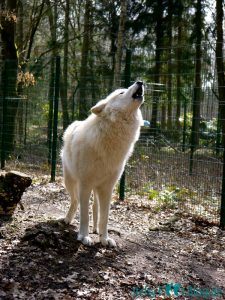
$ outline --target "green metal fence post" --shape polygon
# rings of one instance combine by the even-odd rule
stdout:
[[[58,56],[57,55],[56,60],[55,74],[54,87],[54,105],[53,124],[53,131],[52,150],[52,154],[51,173],[51,182],[54,182],[55,180],[56,169],[57,153],[57,148],[58,128],[58,110],[59,98],[59,94],[60,88],[59,90],[60,84],[60,57]]]
[[[130,86],[131,76],[131,50],[129,49],[127,49],[126,52],[125,69],[124,73],[125,85],[124,83],[126,89],[127,88]],[[124,200],[125,198],[125,169],[121,177],[119,187],[119,198],[120,200]]]
[[[48,165],[51,165],[52,155],[52,143],[53,125],[53,120],[54,102],[54,91],[55,73],[55,57],[52,57],[51,60],[50,73],[50,77],[48,99],[49,106],[48,111],[48,132],[47,136],[48,152]]]
[[[221,202],[220,219],[220,227],[225,229],[225,138],[223,138],[224,149],[223,150],[223,170],[222,181],[222,185]]]

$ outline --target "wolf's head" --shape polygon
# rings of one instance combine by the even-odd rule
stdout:
[[[92,113],[93,113],[100,116],[111,116],[119,115],[121,116],[125,114],[129,115],[136,112],[144,101],[144,89],[143,82],[139,81],[137,81],[127,89],[118,89],[116,90],[112,93],[105,99],[100,101],[91,109]]]

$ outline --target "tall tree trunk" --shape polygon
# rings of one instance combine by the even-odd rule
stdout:
[[[199,143],[199,134],[200,114],[201,92],[201,82],[202,84],[201,76],[201,72],[202,66],[201,62],[202,54],[201,46],[202,38],[202,31],[201,33],[202,27],[202,0],[197,0],[196,12],[195,19],[196,45],[195,64],[195,80],[193,98],[193,105],[192,109],[193,111],[192,126],[191,143],[191,147],[196,148],[196,147]]]
[[[14,150],[15,130],[17,110],[18,110],[19,99],[17,95],[17,80],[18,64],[17,49],[15,43],[15,19],[12,17],[8,17],[4,14],[0,14],[0,22],[1,26],[0,30],[2,46],[1,58],[4,63],[2,71],[1,81],[1,89],[0,93],[5,102],[4,121],[5,125],[2,129],[3,139],[3,145],[7,156]],[[1,9],[5,10],[5,12],[12,12],[16,14],[17,1],[10,0],[6,1],[6,6],[2,1],[1,5]],[[4,105],[1,102],[2,110]]]
[[[125,25],[127,17],[127,0],[121,0],[121,11],[120,15],[119,26],[117,42],[117,49],[115,59],[114,79],[113,83],[113,87],[116,88],[119,86],[121,86],[121,67],[123,50],[125,37]]]
[[[62,82],[60,91],[61,97],[62,111],[63,121],[63,129],[65,130],[69,124],[69,120],[68,105],[68,72],[68,50],[69,30],[69,18],[70,4],[69,0],[66,0],[65,13],[65,19],[64,38],[64,53],[63,64],[63,68],[62,73],[63,71]]]
[[[18,57],[20,65],[21,65],[21,71],[25,70],[24,69],[24,53],[23,49],[24,33],[24,29],[23,22],[24,18],[23,3],[22,1],[18,1],[18,16],[16,30],[17,28],[16,37],[16,41],[18,49],[18,53],[19,57]],[[22,96],[19,106],[17,120],[18,125],[18,129],[19,141],[21,145],[24,135],[24,128],[25,130],[24,121],[24,115],[25,101],[26,101]],[[22,95],[23,93],[23,88],[22,83],[18,84],[17,92],[18,90],[18,95]]]
[[[191,143],[190,166],[190,174],[192,174],[193,160],[193,155],[195,150],[199,143],[199,133],[200,115],[201,93],[201,83],[202,85],[201,75],[202,63],[201,65],[202,51],[201,47],[202,37],[202,23],[203,25],[202,18],[202,0],[197,0],[196,12],[195,17],[195,25],[196,43],[195,66],[195,82],[193,94],[193,102],[192,107],[193,115],[192,120],[191,139]]]
[[[167,129],[170,130],[172,129],[172,60],[172,24],[173,4],[173,0],[168,0],[168,28],[167,32],[168,42],[168,82],[167,86],[168,92],[168,107],[167,105],[168,112]]]
[[[183,15],[184,7],[182,1],[179,4],[177,14],[177,43],[176,58],[177,62],[176,71],[176,114],[175,118],[176,128],[179,132],[181,129],[181,124],[180,120],[181,114],[181,83],[182,65],[182,61],[181,63],[182,55],[182,41],[183,21]],[[184,102],[184,106],[185,108],[185,104]]]
[[[219,104],[219,121],[222,127],[223,146],[224,144],[225,146],[225,75],[224,64],[223,43],[223,22],[224,14],[223,9],[224,1],[222,0],[217,0],[216,3],[216,34],[217,38],[216,49],[216,58],[217,74],[218,82]]]
[[[80,78],[80,85],[79,83],[80,92],[78,106],[79,104],[79,119],[81,120],[85,119],[88,115],[88,108],[86,96],[87,95],[86,91],[88,79],[87,77],[88,63],[88,56],[90,49],[90,31],[91,21],[92,1],[90,0],[86,0],[85,4],[84,25],[84,31],[82,49],[81,59]]]
[[[112,83],[114,79],[115,64],[115,60],[116,50],[117,49],[116,44],[118,29],[117,16],[116,11],[115,4],[113,1],[110,6],[112,8],[110,9],[111,13],[110,20],[111,20],[110,33],[110,53],[111,59],[112,71],[109,82],[109,92],[111,92],[112,87]]]
[[[48,155],[48,162],[50,165],[51,161],[51,156],[52,145],[53,123],[53,107],[54,89],[55,67],[55,58],[58,52],[56,45],[57,43],[57,33],[56,35],[57,27],[57,16],[58,18],[57,9],[57,0],[54,1],[53,9],[49,0],[45,0],[48,7],[48,14],[49,24],[51,35],[51,43],[53,48],[50,66],[50,74],[48,92],[48,102],[49,106],[48,111],[48,129],[47,133]]]
[[[162,50],[163,32],[163,25],[162,27],[163,19],[163,2],[162,0],[158,0],[158,4],[156,8],[155,15],[156,13],[156,40],[155,57],[154,78],[154,83],[160,83],[161,62],[161,57],[163,49]],[[151,123],[151,127],[154,131],[155,132],[157,125],[158,110],[159,102],[159,94],[154,88],[153,95],[153,101],[152,112]]]
[[[181,114],[181,91],[180,93],[181,87],[181,46],[180,48],[182,36],[182,29],[180,22],[181,23],[179,20],[178,24],[178,28],[177,47],[177,53],[176,51],[177,62],[176,81],[176,127],[179,131],[181,128],[180,118]]]

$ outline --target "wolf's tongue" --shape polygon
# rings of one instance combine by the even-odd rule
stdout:
[[[142,96],[143,90],[141,85],[133,95],[132,97],[135,98],[141,98]]]

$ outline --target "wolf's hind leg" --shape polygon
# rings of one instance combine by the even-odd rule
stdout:
[[[70,196],[70,207],[64,220],[64,221],[66,224],[70,224],[72,221],[77,209],[78,205],[77,194],[77,190],[76,183],[71,177],[64,167],[64,182],[67,190]]]

